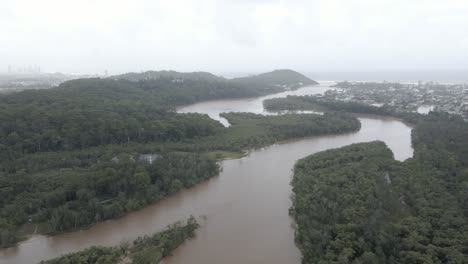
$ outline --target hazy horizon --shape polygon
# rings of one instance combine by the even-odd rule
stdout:
[[[133,1],[119,0],[113,1],[5,0],[0,11],[0,23],[1,27],[0,72],[7,71],[8,64],[17,67],[37,64],[44,72],[61,72],[77,74],[101,74],[107,70],[109,74],[150,70],[171,69],[179,71],[240,72],[260,72],[280,68],[289,68],[302,72],[326,71],[331,72],[342,71],[466,71],[468,67],[468,5],[462,0],[455,0],[443,2],[432,0],[401,1],[340,0],[290,1],[277,0],[235,1],[202,0],[198,1],[165,0],[153,1],[145,0]]]
[[[399,71],[395,70],[367,71],[314,71],[307,70],[303,71],[297,71],[310,78],[320,82],[329,81],[356,81],[379,82],[387,81],[390,82],[401,82],[405,83],[422,81],[424,82],[453,83],[455,84],[468,83],[468,76],[467,71],[460,70],[418,71]],[[253,75],[274,70],[276,69],[270,69],[266,71],[256,71],[218,72],[209,72],[226,78],[232,78]],[[91,77],[95,76],[100,77],[107,77],[100,73],[89,73],[91,74],[78,75],[74,75],[78,77],[82,76],[87,77]],[[148,69],[148,71],[171,70],[173,69]],[[10,76],[8,75],[3,75],[6,73],[0,71],[0,76]],[[20,73],[15,76],[29,76]],[[186,72],[200,71],[200,69],[195,69],[191,71]],[[40,74],[55,74],[43,72]],[[71,74],[69,73],[60,72],[63,74]]]

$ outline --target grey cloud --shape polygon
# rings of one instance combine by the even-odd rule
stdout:
[[[67,1],[55,0],[4,0],[0,14],[0,72],[10,64],[36,64],[48,71],[59,71],[75,73],[93,73],[108,70],[112,73],[153,69],[200,70],[223,72],[237,72],[269,70],[276,67],[293,67],[298,70],[335,69],[434,69],[441,68],[468,69],[468,4],[463,0],[455,0],[443,2],[436,0],[384,0],[380,1],[366,0],[291,0],[222,1],[214,0],[136,0]]]

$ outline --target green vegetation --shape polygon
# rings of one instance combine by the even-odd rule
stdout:
[[[176,114],[172,111],[176,106],[211,99],[257,96],[285,90],[284,88],[273,86],[252,76],[246,84],[235,81],[219,81],[200,79],[162,78],[134,82],[123,80],[99,79],[83,79],[66,82],[57,88],[44,91],[25,91],[6,96],[0,96],[0,121],[2,125],[0,129],[0,158],[13,159],[28,153],[80,149],[108,144],[112,144],[176,141],[187,138],[195,138],[214,134],[221,128],[220,124],[200,115],[186,115]]]
[[[126,80],[135,82],[162,79],[166,78],[173,79],[177,82],[181,82],[183,80],[214,81],[221,82],[228,82],[238,84],[246,84],[252,87],[258,87],[258,85],[275,86],[284,86],[290,88],[296,88],[301,85],[315,85],[319,83],[295,71],[286,69],[282,69],[280,70],[274,70],[274,71],[246,77],[240,77],[231,79],[227,79],[207,72],[190,72],[186,73],[173,71],[150,71],[139,73],[127,73],[110,77],[110,79],[119,80]]]
[[[177,141],[186,138],[193,138],[213,134],[221,129],[221,125],[205,116],[190,114],[177,114],[169,110],[178,104],[188,103],[198,100],[189,92],[196,89],[189,84],[185,87],[177,86],[169,80],[161,80],[144,83],[132,83],[125,81],[119,81],[95,79],[86,79],[67,82],[54,89],[39,91],[26,91],[0,97],[0,121],[3,125],[0,129],[0,158],[13,159],[28,153],[80,149],[108,144],[122,144],[134,142]],[[204,86],[203,82],[192,85]]]
[[[402,163],[393,160],[391,151],[381,142],[357,144],[316,154],[299,161],[296,165],[294,178],[292,183],[295,196],[291,212],[294,216],[298,225],[296,240],[303,254],[303,263],[468,263],[468,247],[468,205],[467,195],[468,191],[468,125],[462,118],[447,114],[433,112],[426,116],[413,113],[403,112],[387,106],[375,107],[356,102],[340,101],[324,97],[310,96],[300,97],[292,96],[284,99],[273,99],[265,102],[265,107],[272,111],[289,110],[305,110],[342,111],[356,113],[387,115],[401,118],[414,126],[412,140],[415,151],[414,157]]]
[[[16,229],[21,225],[28,222],[37,223],[47,223],[46,233],[56,233],[85,227],[95,222],[120,216],[129,211],[139,209],[181,189],[190,187],[219,173],[219,168],[214,159],[206,158],[194,153],[164,153],[151,163],[138,157],[127,154],[122,154],[106,160],[100,159],[83,168],[62,168],[29,173],[22,171],[0,177],[0,186],[6,186],[1,189],[2,198],[0,202],[2,207],[0,227],[2,231],[1,241],[5,246],[14,242]]]
[[[345,114],[269,117],[247,114],[225,114],[233,126],[226,128],[206,115],[174,113],[175,106],[204,100],[258,95],[287,89],[268,84],[261,80],[256,80],[254,85],[226,80],[209,80],[193,77],[184,79],[162,76],[136,81],[105,79],[83,79],[67,82],[54,89],[39,91],[26,91],[0,97],[0,222],[0,247],[9,246],[33,233],[51,234],[84,228],[96,222],[120,216],[130,211],[139,209],[181,189],[190,187],[219,173],[218,159],[243,156],[246,149],[260,147],[289,138],[330,133],[340,133],[359,129],[359,121]]]
[[[387,245],[388,233],[388,222],[396,218],[399,209],[397,193],[390,191],[385,175],[389,174],[390,166],[394,163],[391,151],[387,149],[382,142],[351,145],[337,150],[329,150],[306,158],[297,162],[292,183],[295,195],[292,210],[298,226],[296,241],[303,254],[303,263],[384,263],[383,258],[374,254],[385,249],[390,250],[395,244]]]
[[[217,81],[225,81],[226,79],[222,77],[217,76],[207,72],[190,72],[186,73],[173,71],[145,71],[147,72],[137,73],[132,72],[113,76],[109,79],[122,80],[127,80],[136,82],[155,79],[168,78],[176,80],[194,80]]]
[[[186,224],[176,223],[168,227],[165,231],[149,236],[139,237],[130,244],[123,242],[120,246],[112,247],[94,246],[79,252],[69,254],[50,260],[40,262],[40,264],[113,264],[117,263],[138,264],[154,264],[159,263],[161,259],[171,254],[171,252],[186,240],[191,238],[195,235],[195,231],[199,226],[192,216]]]
[[[284,70],[277,70],[267,73],[247,77],[235,78],[231,80],[234,82],[243,83],[245,84],[264,83],[271,85],[278,86],[284,86],[292,88],[296,88],[302,85],[315,85],[319,83],[312,80],[301,74],[291,70],[282,69]]]
[[[326,110],[331,111],[342,111],[356,113],[387,115],[393,113],[393,109],[387,106],[380,107],[349,101],[345,101],[331,100],[315,96],[289,96],[285,98],[277,98],[269,99],[264,101],[264,106],[267,110],[272,111],[299,110],[311,110],[322,111]]]
[[[398,162],[393,160],[391,151],[381,142],[357,144],[316,154],[299,161],[295,167],[295,174],[292,183],[295,195],[291,212],[294,216],[298,225],[296,240],[303,254],[303,263],[468,263],[468,247],[468,208],[467,204],[468,182],[468,124],[458,117],[442,114],[431,113],[426,117],[420,117],[416,120],[413,135],[413,145],[415,149],[415,157],[404,162]]]
[[[355,118],[344,113],[327,113],[323,115],[309,114],[302,114],[300,115],[290,114],[274,116],[266,116],[249,113],[227,113],[222,115],[227,119],[232,126],[224,132],[215,137],[211,137],[209,141],[211,145],[215,145],[217,149],[236,149],[240,150],[245,149],[262,147],[280,141],[293,138],[330,134],[336,134],[360,130],[360,122]]]
[[[227,157],[241,157],[245,149],[260,147],[282,140],[298,137],[354,131],[361,127],[358,120],[345,114],[265,116],[241,113],[224,114],[233,125],[229,128],[222,129],[216,135],[178,142],[144,144],[129,144],[122,146],[109,145],[81,150],[29,154],[13,161],[2,160],[2,167],[8,169],[9,173],[0,173],[1,217],[2,245],[6,246],[22,238],[16,232],[22,225],[41,224],[46,223],[46,228],[39,229],[44,233],[55,233],[82,228],[99,221],[120,216],[127,212],[141,208],[183,188],[187,188],[218,174],[220,169],[215,160]],[[143,153],[156,153],[150,163]]]
[[[289,96],[285,98],[277,98],[265,100],[264,105],[265,109],[275,112],[282,111],[291,110],[295,111],[300,110],[327,111],[346,112],[357,114],[366,114],[388,116],[399,118],[409,123],[415,124],[424,116],[414,112],[401,111],[394,107],[388,105],[384,105],[379,107],[358,102],[337,100],[326,97],[314,96]]]

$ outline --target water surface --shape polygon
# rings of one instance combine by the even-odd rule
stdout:
[[[301,96],[306,95],[321,94],[330,89],[330,85],[335,83],[333,82],[323,82],[319,85],[307,86],[300,89],[260,97],[243,99],[229,100],[215,100],[193,104],[179,108],[177,112],[184,113],[201,113],[208,114],[213,119],[217,120],[226,126],[230,126],[227,120],[219,116],[220,113],[235,112],[249,112],[258,114],[271,115],[276,113],[266,111],[263,107],[263,101],[267,99],[276,98],[283,98],[289,95],[294,95]],[[306,113],[312,111],[300,111]]]
[[[117,245],[123,240],[132,240],[139,236],[159,231],[175,221],[187,219],[191,215],[199,217],[202,225],[195,238],[185,243],[175,251],[173,255],[163,261],[167,264],[187,263],[214,264],[262,263],[269,264],[300,263],[301,254],[294,244],[293,220],[288,216],[288,210],[291,205],[291,188],[290,183],[293,165],[297,160],[313,153],[354,143],[381,140],[387,143],[397,159],[403,160],[412,156],[413,152],[410,138],[411,128],[398,120],[390,118],[367,116],[359,116],[363,128],[358,132],[341,135],[320,136],[285,142],[254,151],[242,159],[221,161],[222,171],[219,176],[198,185],[188,190],[184,190],[142,210],[130,213],[121,218],[99,223],[86,230],[48,237],[39,235],[15,247],[0,251],[0,263],[19,264],[35,263],[41,260],[56,257],[68,252],[77,251],[93,245]],[[325,86],[305,88],[290,92],[254,99],[214,101],[196,104],[179,109],[180,113],[194,111],[208,114],[219,121],[219,112],[230,111],[264,113],[262,99],[291,94],[306,94],[319,93],[329,89]]]

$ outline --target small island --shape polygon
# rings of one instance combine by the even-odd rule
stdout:
[[[109,264],[121,263],[130,264],[145,264],[158,263],[186,240],[195,237],[195,231],[200,227],[193,216],[184,223],[179,222],[171,225],[164,231],[149,236],[139,237],[132,242],[122,241],[119,246],[110,247],[96,246],[77,252],[72,253],[53,259],[45,261],[41,261],[40,264]]]

